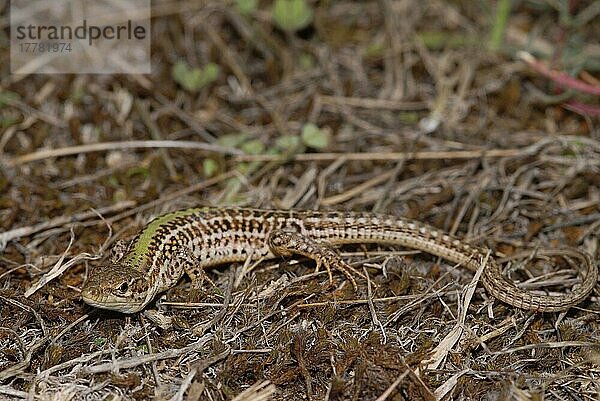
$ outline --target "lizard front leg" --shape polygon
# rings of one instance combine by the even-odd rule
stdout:
[[[333,284],[332,269],[340,270],[351,282],[356,291],[357,287],[353,274],[365,278],[363,274],[342,260],[338,253],[329,245],[325,243],[319,242],[309,237],[294,232],[283,230],[274,230],[270,234],[267,240],[268,245],[274,255],[283,256],[290,256],[294,254],[302,255],[316,261],[316,272],[322,265],[328,270],[330,284]]]
[[[191,280],[192,289],[199,291],[202,287],[205,280],[209,282],[214,288],[218,288],[214,282],[209,278],[205,271],[203,267],[199,262],[199,260],[195,257],[190,249],[183,249],[180,253],[180,258],[184,260],[184,268],[185,272]]]

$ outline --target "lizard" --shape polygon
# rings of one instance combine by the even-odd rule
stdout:
[[[139,312],[159,294],[176,285],[185,273],[195,284],[205,268],[227,263],[283,257],[300,254],[316,261],[316,268],[325,267],[332,283],[332,270],[340,270],[356,286],[355,276],[364,275],[343,260],[333,247],[344,244],[361,243],[373,243],[401,246],[426,252],[475,271],[486,261],[480,282],[494,298],[518,308],[539,312],[563,311],[579,303],[588,296],[598,281],[598,266],[588,253],[576,248],[562,247],[538,251],[538,255],[567,256],[581,259],[585,273],[581,283],[570,292],[556,296],[524,290],[503,275],[501,267],[488,249],[470,244],[431,226],[414,220],[368,212],[273,210],[231,207],[198,207],[167,213],[152,220],[129,242],[118,241],[113,247],[110,259],[92,269],[82,289],[81,295],[84,302],[95,307],[129,313]]]

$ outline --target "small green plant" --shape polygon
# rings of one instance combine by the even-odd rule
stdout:
[[[219,66],[213,63],[208,63],[202,68],[191,68],[183,61],[179,61],[173,66],[172,73],[173,79],[186,90],[192,92],[198,91],[205,86],[215,81],[219,74],[220,70]]]
[[[236,148],[242,150],[245,154],[254,155],[265,153],[265,145],[261,140],[252,138],[250,134],[246,132],[237,132],[220,136],[216,141],[220,146]],[[243,202],[247,198],[243,195],[238,194],[244,183],[237,177],[233,177],[228,179],[225,183],[223,198],[223,202],[229,204],[235,204]],[[242,162],[237,164],[236,168],[239,173],[243,175],[248,175],[257,170],[263,162],[254,161],[252,162]],[[210,172],[214,175],[213,168],[217,167],[215,162],[210,159],[205,159],[203,166],[204,172],[208,177]],[[216,165],[213,167],[213,162]]]
[[[222,135],[217,138],[217,144],[221,146],[226,147],[237,148],[249,138],[249,134],[246,132],[239,132],[235,133],[226,134]]]
[[[203,160],[203,166],[202,166],[204,174],[207,177],[213,177],[217,172],[219,168],[218,162],[213,159],[207,158]]]
[[[314,148],[320,150],[325,148],[329,146],[330,140],[330,133],[329,129],[323,129],[318,127],[312,123],[308,123],[303,126],[301,137],[302,141],[306,146]]]
[[[258,0],[236,0],[236,5],[237,9],[241,14],[246,15],[252,14],[254,12],[258,9]]]
[[[273,20],[278,27],[284,31],[293,32],[300,30],[308,26],[313,21],[313,11],[306,0],[276,0],[272,10],[272,16]]]
[[[10,115],[6,116],[0,116],[0,128],[4,129],[16,124],[19,120],[18,116],[13,115]]]
[[[0,107],[2,107],[8,105],[17,100],[20,98],[19,94],[9,91],[0,91]]]
[[[504,39],[504,35],[506,28],[511,9],[511,0],[500,0],[496,6],[496,11],[488,45],[489,49],[493,51],[498,51],[502,46]]]
[[[96,347],[100,348],[101,347],[105,344],[106,344],[107,340],[106,338],[102,337],[98,337],[94,339],[94,343]]]
[[[244,153],[252,155],[262,154],[265,150],[265,145],[259,140],[257,139],[253,139],[246,142],[241,145],[241,149]]]
[[[80,104],[84,98],[86,94],[85,89],[81,87],[82,88],[76,88],[70,93],[69,97],[71,101],[75,104]]]
[[[150,172],[149,168],[141,166],[136,166],[131,168],[126,171],[127,176],[130,177],[138,175],[143,176],[141,177],[146,178],[150,176]]]
[[[385,48],[383,44],[384,43],[382,43],[375,42],[370,44],[365,48],[364,52],[365,56],[370,57],[379,57],[383,55],[384,53]]]
[[[299,64],[302,69],[308,70],[314,68],[316,64],[316,60],[315,59],[311,54],[307,53],[302,53],[299,57]]]
[[[291,154],[298,152],[300,149],[302,144],[299,136],[291,135],[285,135],[277,138],[275,143],[276,147],[282,150],[283,152]]]

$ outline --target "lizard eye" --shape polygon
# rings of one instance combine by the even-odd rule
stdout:
[[[118,286],[120,287],[117,287],[117,292],[124,294],[128,291],[129,285],[127,282],[123,282],[123,283]]]

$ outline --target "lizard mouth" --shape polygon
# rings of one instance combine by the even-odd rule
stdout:
[[[124,313],[134,313],[140,311],[144,305],[142,302],[137,302],[127,299],[120,299],[117,297],[101,296],[91,289],[85,288],[81,291],[82,300],[87,304],[97,308],[116,311]]]

